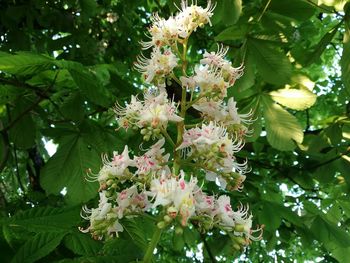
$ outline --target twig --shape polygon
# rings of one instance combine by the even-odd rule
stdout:
[[[16,168],[16,173],[15,173],[19,186],[24,194],[25,194],[25,190],[20,178],[19,167],[18,163],[17,150],[15,143],[13,143],[14,157]],[[6,113],[7,111],[8,120],[11,121],[11,117],[8,104],[6,104]]]
[[[39,95],[38,96],[37,101],[36,99],[32,105],[31,105],[25,110],[21,113],[4,128],[0,131],[4,132],[8,131],[10,129],[23,117],[29,112],[37,106],[41,101],[45,99],[49,99],[49,101],[53,103],[49,96],[46,95],[46,92],[50,89],[52,88],[56,81],[59,71],[58,71],[55,76],[52,83],[47,89],[43,91],[43,93],[40,92],[35,94]],[[22,85],[22,86],[26,87],[30,86],[32,90],[33,88],[33,87],[24,83],[20,83],[16,82],[18,87],[19,86]],[[54,104],[55,105],[58,107],[58,105]],[[9,110],[8,108],[7,106],[7,110]]]
[[[43,99],[44,98],[40,97],[38,99],[25,110],[22,112],[13,120],[4,128],[3,129],[1,132],[6,132],[10,129],[22,118],[29,112],[39,104]],[[9,110],[8,108],[7,110]]]
[[[320,163],[316,165],[310,167],[307,169],[315,169],[330,163],[339,159],[344,156],[349,154],[350,152],[350,147],[348,147],[347,151],[344,152],[322,163]],[[304,167],[303,171],[305,169]]]
[[[265,6],[262,12],[257,20],[257,22],[259,22],[265,13],[267,9],[270,4],[271,0],[268,0],[268,1]]]

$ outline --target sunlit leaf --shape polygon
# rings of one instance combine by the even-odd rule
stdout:
[[[278,89],[280,90],[270,92],[272,99],[282,105],[295,110],[304,110],[311,107],[316,101],[317,95],[313,93],[306,89]]]
[[[297,120],[294,116],[272,101],[272,99],[267,96],[263,96],[262,101],[264,106],[264,110],[263,115],[265,120],[267,136],[268,142],[275,148],[284,151],[293,150],[297,144],[294,143],[302,143],[303,139],[303,132]]]

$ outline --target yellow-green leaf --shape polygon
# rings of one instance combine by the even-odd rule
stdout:
[[[263,115],[265,120],[265,124],[267,135],[267,139],[271,146],[279,150],[284,151],[289,151],[294,149],[296,145],[295,142],[302,143],[303,139],[303,132],[301,127],[297,120],[294,116],[277,104],[268,96],[263,96],[262,101],[264,106],[264,110]]]
[[[291,109],[298,110],[304,110],[311,107],[316,101],[317,95],[306,89],[278,89],[280,90],[270,92],[272,99],[282,105]]]

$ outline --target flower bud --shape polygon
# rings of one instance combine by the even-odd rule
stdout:
[[[160,229],[162,229],[166,227],[166,223],[163,221],[161,221],[157,223],[157,227]]]
[[[183,233],[183,228],[181,227],[176,227],[175,229],[175,233],[178,235],[182,235]]]
[[[233,245],[233,249],[238,251],[239,250],[242,248],[237,244],[235,242]]]
[[[247,244],[246,240],[242,237],[235,237],[233,238],[236,243],[242,246],[248,245]]]
[[[163,218],[166,223],[169,223],[174,219],[168,215],[165,215]]]
[[[244,230],[244,225],[238,224],[236,224],[234,228],[235,231],[238,232],[243,232]]]
[[[110,180],[107,180],[106,184],[108,185],[106,186],[111,186],[113,184],[113,180],[112,179],[108,179]]]
[[[167,211],[168,215],[172,218],[175,218],[177,216],[178,210],[174,207],[172,206],[168,208]]]

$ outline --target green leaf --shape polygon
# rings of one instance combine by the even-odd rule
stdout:
[[[80,93],[76,92],[71,94],[68,98],[66,98],[60,109],[63,115],[68,119],[74,120],[76,121],[80,121],[84,118],[84,114],[85,112],[83,103],[84,103],[83,99]]]
[[[79,0],[80,5],[82,9],[82,15],[91,16],[95,15],[96,14],[98,10],[97,8],[98,6],[96,1],[94,0]]]
[[[259,223],[265,225],[265,229],[270,232],[273,232],[280,226],[281,222],[281,211],[280,211],[274,206],[269,202],[263,202],[263,205],[261,210],[259,214]]]
[[[103,86],[103,84],[96,75],[96,72],[92,69],[90,69],[77,62],[71,61],[59,60],[61,61],[55,61],[55,65],[63,69],[67,69],[76,84],[80,89],[83,95],[92,102],[98,105],[105,107],[110,107],[114,101],[114,99],[112,95],[107,88]]]
[[[110,257],[109,255],[113,255],[113,256],[115,260],[111,262],[116,262],[120,263],[129,262],[143,258],[143,253],[141,249],[133,244],[132,240],[120,237],[115,239],[111,239],[105,242],[103,250],[103,255]],[[93,261],[86,261],[89,262],[105,262],[107,263],[112,261],[95,261],[96,257],[96,255],[92,258],[90,259]]]
[[[350,251],[350,247],[342,248],[344,247],[337,247],[331,251],[332,253],[332,257],[333,257],[339,261],[337,262],[348,262],[349,260]]]
[[[56,153],[51,157],[44,167],[41,174],[41,184],[47,193],[58,194],[66,187],[67,193],[65,197],[68,203],[75,204],[88,201],[97,194],[97,182],[89,182],[86,180],[87,170],[90,169],[97,173],[100,165],[100,153],[96,151],[93,147],[85,142],[84,139],[76,135],[71,135],[63,138]]]
[[[35,232],[66,232],[70,228],[77,225],[80,220],[80,207],[55,208],[51,207],[37,207],[16,214],[4,223],[12,228],[20,227],[27,230]]]
[[[172,243],[173,245],[173,249],[176,251],[182,251],[184,249],[185,245],[185,243],[183,235],[179,234],[176,234],[174,230],[173,235]]]
[[[346,155],[343,155],[342,157],[334,162],[334,164],[336,167],[337,172],[345,179],[346,183],[350,186],[350,173],[349,175],[350,167],[350,157]]]
[[[304,110],[311,107],[316,101],[317,95],[306,89],[278,89],[280,90],[270,92],[272,99],[282,105],[291,109],[298,110]]]
[[[69,71],[72,77],[77,85],[81,90],[84,95],[92,102],[102,106],[109,107],[112,103],[112,99],[108,91],[102,85],[98,80],[94,73],[86,69],[81,68],[79,69],[70,69]]]
[[[272,11],[282,15],[285,16],[289,17],[296,20],[303,21],[307,19],[313,15],[316,12],[316,8],[312,5],[307,2],[308,1],[298,0],[286,0],[282,1],[278,0],[272,0],[272,1],[268,8]]]
[[[9,137],[11,141],[15,143],[17,147],[27,149],[34,145],[36,136],[36,125],[34,121],[30,112],[35,102],[32,102],[22,98],[16,102],[16,106],[11,113],[11,121],[18,120],[14,124],[9,131]]]
[[[95,240],[88,234],[86,234],[79,232],[74,232],[76,233],[69,234],[64,238],[64,242],[65,246],[76,254],[84,256],[91,256],[96,255],[101,251],[102,247],[102,243]]]
[[[24,93],[24,90],[21,90],[20,88],[10,85],[0,85],[0,105],[1,105],[12,102],[15,100]]]
[[[248,50],[254,59],[257,68],[260,75],[266,82],[278,85],[288,83],[290,79],[291,75],[291,66],[290,62],[286,56],[280,51],[272,47],[267,41],[250,38],[248,40]]]
[[[135,220],[131,219],[125,219],[127,220],[123,220],[122,224],[124,228],[124,230],[128,233],[130,237],[136,245],[140,248],[145,251],[147,248],[147,241],[144,235],[144,231],[140,227]]]
[[[218,22],[222,23],[225,25],[231,25],[235,24],[238,20],[241,14],[242,10],[242,0],[217,0],[216,3],[217,5],[214,14],[213,23],[215,24]]]
[[[113,128],[100,125],[99,123],[91,120],[86,120],[78,127],[82,132],[81,136],[83,137],[85,141],[90,143],[94,145],[94,146],[98,152],[106,152],[119,151],[119,152],[123,151],[125,145],[127,144],[130,146],[129,142],[126,141],[125,138],[121,138],[120,134],[117,133]]]
[[[321,39],[317,45],[314,49],[312,53],[306,55],[304,59],[304,65],[307,66],[319,60],[322,54],[326,48],[330,43],[334,37],[336,33],[337,33],[339,28],[342,23],[339,23],[331,30],[324,35]]]
[[[343,84],[348,92],[349,94],[350,92],[350,8],[347,8],[348,11],[345,22],[345,29],[343,43],[343,51],[340,63],[341,67],[341,72],[342,72],[341,76]],[[350,7],[350,4],[349,3],[346,5]]]
[[[310,229],[314,236],[326,246],[326,248],[331,249],[337,247],[341,247],[343,248],[350,247],[350,237],[346,231],[338,227],[338,226],[327,221],[320,216],[316,216],[316,217],[311,226]]]
[[[327,135],[328,139],[332,145],[336,146],[337,144],[341,143],[342,138],[343,138],[342,134],[342,130],[339,124],[340,123],[334,123],[328,127],[324,130],[326,135]]]
[[[235,83],[233,87],[231,87],[228,91],[228,95],[229,95],[231,90],[236,89],[240,92],[242,92],[252,87],[255,83],[255,68],[254,59],[249,52],[246,56],[244,63],[244,72],[243,76],[238,79]]]
[[[65,233],[37,233],[33,238],[29,240],[20,248],[15,256],[10,263],[29,263],[34,262],[44,257],[54,250],[60,243],[62,239],[65,235]]]
[[[215,41],[219,41],[234,40],[239,40],[245,38],[246,33],[247,35],[247,29],[249,28],[239,25],[234,25],[232,26],[227,28],[220,33],[215,37]]]
[[[198,240],[200,240],[200,235],[198,231],[199,230],[193,229],[195,228],[189,229],[191,228],[188,227],[184,228],[183,235],[185,243],[190,247],[196,247],[198,244]]]
[[[52,58],[45,56],[27,52],[17,52],[15,55],[11,54],[2,52],[0,55],[0,70],[11,74],[23,76],[34,74],[48,69],[52,69],[54,66]]]
[[[303,132],[301,127],[296,118],[280,106],[273,102],[269,96],[263,96],[262,101],[264,106],[264,110],[263,115],[264,116],[268,142],[275,148],[282,151],[289,151],[294,149],[296,145],[295,142],[302,143],[303,139]]]

